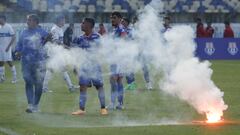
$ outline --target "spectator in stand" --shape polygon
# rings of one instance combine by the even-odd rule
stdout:
[[[230,22],[229,21],[225,21],[225,28],[223,37],[226,38],[234,38],[234,33],[230,25]]]
[[[197,38],[200,38],[205,37],[205,33],[204,26],[200,18],[197,18],[196,23],[197,21],[196,35]]]
[[[101,35],[102,35],[106,34],[106,30],[103,24],[104,23],[100,23],[99,25],[99,29],[98,33]]]
[[[207,26],[205,30],[205,33],[207,38],[212,38],[214,33],[214,28],[210,25],[213,23],[209,22],[208,21]]]

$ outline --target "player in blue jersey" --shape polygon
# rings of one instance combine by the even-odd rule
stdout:
[[[46,69],[46,52],[44,48],[44,44],[48,33],[44,30],[38,26],[39,20],[38,16],[34,14],[31,14],[27,16],[27,24],[28,28],[21,33],[19,40],[16,47],[16,56],[21,57],[22,70],[23,78],[25,82],[25,87],[28,104],[26,111],[28,113],[38,112],[39,110],[39,103],[42,93],[43,80],[45,75]]]
[[[123,78],[123,74],[119,69],[118,63],[117,62],[110,65],[111,75],[110,79],[111,89],[111,103],[108,107],[108,109],[116,109],[114,108],[121,110],[123,109],[123,104],[124,92],[122,78]],[[121,23],[122,17],[120,13],[118,12],[113,12],[111,15],[111,20],[113,28],[113,34],[114,38],[124,38],[128,35],[127,34],[123,27]],[[115,104],[116,96],[118,99],[118,104],[116,107]]]
[[[102,73],[100,65],[98,61],[94,56],[95,54],[96,56],[96,52],[99,47],[99,41],[100,35],[93,31],[93,30],[95,23],[94,19],[90,18],[85,18],[82,23],[81,28],[84,33],[85,34],[81,36],[75,39],[74,38],[73,44],[77,47],[79,47],[86,51],[87,53],[85,64],[81,65],[81,68],[79,72],[80,76],[79,77],[80,92],[79,105],[79,110],[76,111],[71,114],[74,115],[82,115],[86,113],[85,108],[85,106],[87,98],[87,88],[92,86],[93,85],[95,86],[98,92],[98,96],[100,103],[101,109],[100,111],[101,115],[107,115],[108,113],[105,107],[105,95],[103,85],[103,80]]]
[[[144,48],[140,48],[140,50],[139,54],[138,59],[141,64],[143,73],[144,79],[146,83],[146,85],[145,85],[148,90],[152,90],[153,89],[152,84],[150,78],[149,68],[148,66],[147,59],[144,53],[144,49],[143,51]],[[137,16],[136,18],[135,16],[133,19],[133,27],[137,27],[135,26],[138,20]]]
[[[164,33],[170,29],[171,29],[170,22],[170,17],[169,16],[165,16],[163,21],[164,21],[163,25],[164,27],[162,31],[160,32]]]
[[[135,80],[134,73],[130,73],[126,75],[127,85],[124,89],[127,90],[135,90],[137,86],[136,85]],[[130,21],[128,18],[123,18],[121,24],[122,22],[122,26],[123,25],[125,30],[127,34],[127,40],[133,40],[133,36],[132,33],[133,35],[132,30],[133,32],[132,28],[129,27]]]

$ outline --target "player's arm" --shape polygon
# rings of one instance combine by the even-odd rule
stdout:
[[[43,39],[43,45],[44,45],[48,42],[52,42],[53,38],[52,34],[50,33],[46,34],[46,35]]]
[[[126,31],[122,31],[120,35],[120,37],[124,37],[123,38],[127,37],[127,32]]]
[[[9,32],[11,36],[11,40],[5,51],[8,52],[10,48],[14,42],[16,38],[15,33],[12,27],[9,27]]]
[[[71,47],[80,47],[81,49],[81,40],[83,40],[79,37],[75,37],[71,43],[70,44]]]
[[[16,36],[14,35],[12,35],[11,40],[5,51],[8,52],[10,48],[14,42],[16,38]]]
[[[23,48],[23,33],[22,33],[17,43],[15,50],[15,56],[19,59],[21,57],[21,53]]]
[[[51,35],[51,42],[59,45],[61,44],[59,40],[59,38],[58,31],[55,29],[51,29],[51,31],[49,32]]]

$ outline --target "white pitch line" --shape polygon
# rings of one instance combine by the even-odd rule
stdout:
[[[10,129],[6,128],[0,127],[0,132],[2,132],[8,135],[21,135],[17,133]]]
[[[100,126],[96,125],[91,126],[89,125],[80,126],[76,125],[68,125],[64,126],[60,125],[50,126],[48,127],[52,127],[56,128],[56,127],[60,128],[64,127],[65,128],[108,128],[123,127],[134,127],[149,126],[167,126],[174,125],[172,126],[177,125],[188,125],[192,123],[186,123],[172,122],[168,122],[152,123],[134,123],[136,122],[132,123],[131,122],[129,123],[116,124],[110,125],[104,125]]]

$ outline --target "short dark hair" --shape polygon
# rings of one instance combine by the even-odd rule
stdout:
[[[127,22],[129,25],[130,21],[128,18],[124,17],[123,20]]]
[[[0,18],[5,20],[6,22],[6,16],[4,15],[0,15]]]
[[[223,23],[226,25],[230,25],[230,21],[227,20]]]
[[[27,15],[27,17],[31,18],[35,21],[36,21],[38,25],[39,21],[39,18],[37,14],[31,14]]]
[[[69,23],[69,26],[74,26],[74,23]]]
[[[116,12],[112,12],[111,17],[115,15],[116,16],[119,18],[122,18],[122,16],[120,12],[114,11]]]
[[[95,20],[92,18],[84,18],[84,22],[85,21],[91,24],[92,28],[94,28],[95,24]]]
[[[65,17],[64,15],[59,15],[55,17],[55,21],[53,22],[57,23],[62,20],[66,18]]]
[[[201,22],[202,21],[201,18],[196,18],[196,22],[197,21]]]
[[[212,22],[211,21],[207,21],[207,24],[212,24]]]
[[[166,16],[163,18],[170,21],[170,17],[168,16]]]

